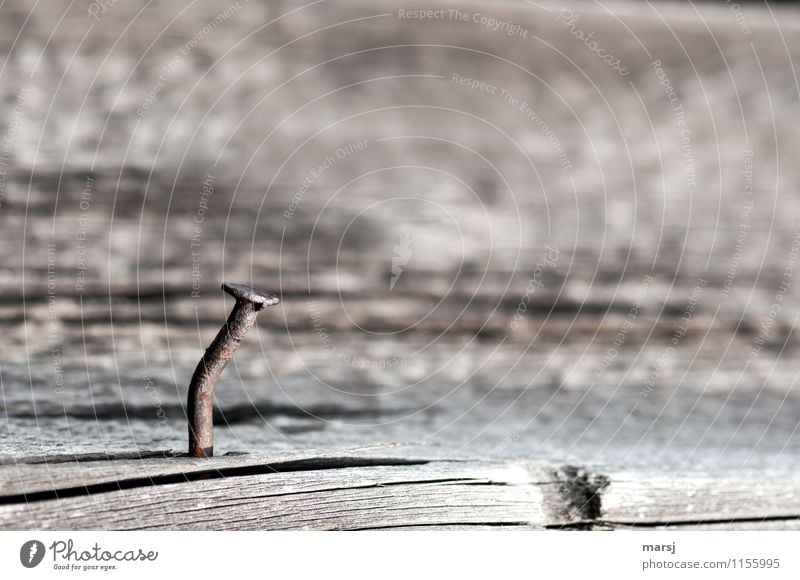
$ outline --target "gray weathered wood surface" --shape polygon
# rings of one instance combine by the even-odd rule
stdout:
[[[638,3],[441,4],[523,26],[526,39],[448,18],[418,22],[398,17],[398,9],[430,8],[424,3],[245,3],[203,33],[225,7],[207,3],[118,2],[95,22],[82,3],[11,1],[0,6],[0,140],[8,136],[0,197],[0,528],[226,529],[364,528],[797,529],[800,518],[800,460],[796,254],[800,225],[798,148],[800,16],[794,9],[745,7],[747,30],[725,6]],[[216,458],[206,462],[186,459],[185,396],[191,371],[231,307],[218,290],[221,279],[251,283],[282,294],[227,369],[218,393]],[[623,77],[597,58],[558,18],[565,5],[580,15],[579,25],[631,71]],[[673,106],[652,64],[659,59],[686,115],[696,176],[692,188]],[[564,157],[539,125],[501,97],[453,82],[453,74],[491,84],[528,103],[554,133]],[[293,202],[302,181],[338,149],[360,141],[368,144],[332,164]],[[391,290],[392,259],[405,236],[413,240],[411,257]],[[531,278],[538,282],[524,316],[514,317]],[[154,101],[138,116],[160,74],[166,75]],[[742,172],[753,169],[752,192]]]

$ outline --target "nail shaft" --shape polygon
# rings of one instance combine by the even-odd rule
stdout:
[[[271,293],[261,292],[243,285],[224,283],[222,289],[236,298],[236,302],[226,322],[217,334],[199,362],[193,374],[189,388],[188,401],[189,435],[189,455],[193,457],[213,457],[213,404],[214,390],[225,367],[248,332],[255,324],[258,312],[265,307],[278,303],[278,297]]]

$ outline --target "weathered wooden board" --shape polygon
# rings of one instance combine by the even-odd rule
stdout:
[[[494,462],[415,460],[372,454],[320,456],[298,454],[277,458],[250,456],[197,460],[184,457],[128,459],[120,458],[85,458],[78,463],[4,465],[0,469],[0,475],[13,483],[0,490],[0,519],[6,529],[293,529],[372,529],[418,527],[479,527],[605,529],[646,529],[712,527],[793,528],[800,519],[800,481],[756,481],[740,479],[643,478],[641,472],[628,481],[572,467],[505,461]]]
[[[116,529],[365,529],[412,526],[465,525],[523,526],[541,528],[548,526],[579,525],[593,517],[595,500],[581,488],[571,489],[572,473],[539,466],[450,462],[422,462],[394,465],[392,461],[361,462],[341,457],[325,467],[320,460],[257,466],[223,468],[219,473],[198,473],[191,483],[178,483],[171,479],[152,480],[152,486],[143,481],[121,481],[119,492],[106,482],[100,488],[86,487],[86,496],[26,502],[20,497],[0,497],[0,509],[6,529],[37,527],[47,529],[111,528]]]
[[[210,4],[119,2],[93,20],[81,3],[8,0],[0,8],[0,139],[10,135],[0,174],[0,528],[325,529],[391,528],[798,529],[800,465],[797,320],[800,289],[795,274],[800,225],[796,62],[800,61],[800,16],[796,10],[745,6],[745,23],[725,6],[617,2],[609,4],[442,2],[442,6],[518,24],[527,35],[515,36],[450,17],[422,21],[401,17],[399,9],[431,8],[419,2],[321,3],[302,9],[292,2],[242,3],[203,33],[221,9]],[[217,397],[217,450],[242,454],[200,462],[181,457],[186,445],[185,400],[189,375],[230,308],[217,289],[223,278],[280,291],[283,303],[265,313],[223,378]],[[565,25],[564,8],[630,71],[625,76],[605,64]],[[673,89],[690,134],[688,151],[666,85]],[[411,252],[399,275],[392,270],[399,246]],[[471,89],[457,79],[479,80],[498,90]],[[152,101],[147,95],[163,73],[166,77]]]
[[[751,525],[758,521],[773,521],[777,526],[783,521],[796,526],[800,509],[800,480],[758,479],[754,480],[721,478],[691,479],[681,477],[666,479],[661,476],[645,479],[641,473],[634,476],[634,480],[626,481],[618,476],[602,495],[602,519],[608,523],[652,526],[686,524],[701,522],[750,521]]]
[[[194,458],[167,450],[125,455],[87,455],[77,456],[59,455],[43,458],[28,457],[21,461],[7,462],[0,467],[3,477],[0,487],[0,493],[6,503],[14,503],[7,498],[25,495],[28,502],[39,496],[45,497],[49,494],[65,495],[68,489],[73,495],[82,488],[107,490],[126,481],[125,487],[145,487],[167,479],[185,477],[186,481],[222,476],[227,473],[298,471],[320,469],[328,465],[343,467],[402,464],[415,464],[414,460],[385,457],[364,456],[365,448],[327,453],[300,451],[277,454],[268,457],[245,454],[230,454],[216,457],[209,461]],[[415,463],[425,463],[422,459]]]

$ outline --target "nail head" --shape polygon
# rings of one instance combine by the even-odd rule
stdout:
[[[278,304],[280,300],[278,296],[270,292],[261,291],[245,285],[225,282],[221,285],[224,291],[238,300],[250,302],[256,305],[257,309]]]

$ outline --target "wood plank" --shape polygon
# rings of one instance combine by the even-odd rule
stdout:
[[[15,460],[6,457],[0,467],[0,498],[11,496],[34,496],[55,492],[65,496],[65,490],[78,491],[82,488],[111,488],[127,480],[126,488],[155,485],[154,481],[177,479],[184,475],[187,480],[222,476],[227,473],[234,474],[251,471],[275,472],[293,470],[309,470],[327,465],[343,466],[409,464],[420,463],[425,461],[387,457],[371,457],[364,452],[379,450],[382,446],[374,446],[370,448],[348,449],[327,452],[310,450],[279,453],[270,456],[243,454],[219,455],[211,461],[189,457],[169,450],[134,453],[34,456],[23,457]]]
[[[5,529],[22,529],[34,526],[41,529],[368,529],[401,526],[475,525],[540,527],[580,524],[591,503],[577,501],[552,469],[520,465],[438,462],[411,466],[340,467],[324,470],[308,470],[233,476],[182,483],[170,483],[78,497],[7,504],[0,507],[0,520]]]
[[[609,477],[580,468],[521,462],[432,461],[376,456],[375,450],[361,455],[288,454],[281,457],[221,457],[210,460],[147,457],[138,460],[114,458],[32,465],[26,464],[0,467],[5,479],[13,468],[20,476],[16,486],[0,490],[0,521],[6,529],[23,529],[36,523],[44,529],[365,529],[432,527],[475,527],[617,529],[795,529],[800,518],[799,481],[761,481],[712,478],[643,479],[619,474]]]
[[[689,526],[704,522],[711,526],[742,520],[742,525],[750,525],[757,528],[761,520],[771,527],[796,526],[800,518],[800,478],[782,480],[762,478],[753,480],[717,478],[697,479],[656,477],[645,479],[642,474],[636,474],[637,480],[627,481],[617,477],[603,492],[603,519],[609,524],[615,526],[648,527]]]

